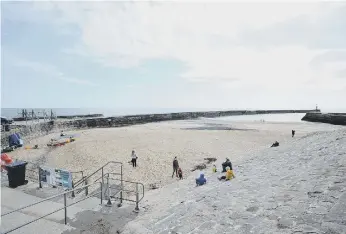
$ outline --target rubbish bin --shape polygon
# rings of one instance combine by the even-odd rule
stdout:
[[[4,124],[4,129],[6,132],[10,131],[10,126],[11,125],[7,124],[5,126]]]
[[[27,162],[23,161],[14,161],[14,162],[5,166],[7,170],[8,174],[9,187],[11,188],[15,188],[22,185],[26,184],[25,177],[26,168]]]

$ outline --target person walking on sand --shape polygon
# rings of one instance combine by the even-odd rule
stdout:
[[[137,167],[137,164],[136,163],[138,158],[135,152],[135,150],[132,150],[132,152],[131,156],[132,160],[131,159],[132,165],[133,167]]]
[[[179,164],[176,156],[173,161],[173,170],[172,179],[173,177],[175,172],[177,178],[178,176],[178,172]]]
[[[293,138],[295,134],[295,130],[292,130],[292,136]]]

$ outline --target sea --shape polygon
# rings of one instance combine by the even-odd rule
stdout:
[[[200,108],[161,108],[153,109],[155,108],[131,109],[107,108],[51,108],[53,109],[45,108],[34,108],[32,109],[26,108],[28,112],[33,110],[37,115],[42,115],[43,112],[46,112],[49,116],[52,110],[55,115],[63,116],[64,115],[75,115],[98,114],[102,114],[106,117],[121,116],[125,115],[148,114],[170,113],[177,112],[184,112],[207,111],[238,110],[236,109],[222,109],[218,108],[216,109],[210,108],[206,109]],[[235,116],[223,117],[219,118],[220,120],[245,121],[262,121],[262,120],[270,122],[299,122],[304,115],[300,113],[294,113],[292,114],[277,114],[255,115],[249,115]],[[0,116],[5,117],[12,118],[21,116],[21,108],[1,108]],[[326,109],[321,112],[330,113],[346,113],[346,109]]]

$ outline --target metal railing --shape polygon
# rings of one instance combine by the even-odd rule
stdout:
[[[133,202],[137,203],[136,204],[135,211],[139,211],[139,203],[144,197],[145,193],[144,184],[140,183],[141,182],[136,182],[124,180],[112,178],[110,178],[110,175],[117,175],[117,173],[107,173],[103,176],[105,176],[107,180],[107,185],[105,193],[108,192],[108,198],[116,198],[115,195],[119,193],[120,193],[120,197],[117,199],[120,199],[120,205],[122,204],[123,200]],[[109,180],[120,181],[121,185],[120,184],[120,189],[115,194],[111,194],[111,187],[109,181]],[[136,198],[133,200],[128,198],[124,198],[123,194],[124,192],[127,193],[135,193]],[[130,190],[124,189],[124,181],[125,183],[134,184],[135,186],[135,190]],[[139,197],[139,186],[141,186],[142,190],[142,195],[140,199]]]
[[[1,217],[8,215],[12,213],[17,212],[22,210],[36,205],[50,200],[60,196],[64,196],[64,207],[61,208],[47,214],[41,216],[24,224],[18,226],[9,230],[6,231],[2,234],[7,234],[32,223],[44,218],[55,213],[59,211],[64,210],[64,223],[66,226],[67,222],[67,207],[69,207],[73,205],[96,195],[97,193],[88,196],[75,202],[68,205],[67,204],[67,194],[68,194],[75,190],[70,190],[63,193],[55,195],[37,202],[14,210],[1,215]],[[87,185],[82,187],[87,187],[96,184],[100,184],[100,200],[102,206],[103,200],[103,190],[102,186],[103,186],[102,182],[95,182],[97,183]]]
[[[78,187],[83,184],[88,183],[91,177],[95,176],[97,173],[101,173],[101,175],[97,180],[96,178],[95,182],[100,179],[102,179],[102,184],[104,184],[104,182],[105,168],[110,165],[120,165],[120,173],[114,173],[114,174],[120,175],[122,181],[123,179],[123,163],[114,161],[110,161],[89,175],[84,177],[78,181],[74,183],[73,184],[73,189],[77,188]],[[85,191],[86,195],[88,195],[88,191],[86,188]],[[77,194],[81,192],[81,190],[79,190],[78,189]]]
[[[3,234],[9,233],[46,217],[64,209],[65,212],[64,217],[64,223],[67,224],[67,208],[86,199],[100,195],[101,206],[102,205],[105,192],[108,192],[108,202],[111,204],[110,198],[116,198],[120,199],[120,207],[124,200],[136,203],[135,211],[138,212],[139,210],[139,205],[140,201],[144,198],[145,191],[143,183],[123,180],[123,164],[119,162],[110,161],[100,168],[88,176],[84,176],[82,171],[74,173],[81,173],[83,177],[74,185],[72,189],[60,194],[58,194],[42,200],[6,213],[1,215],[1,217],[8,215],[12,213],[17,212],[22,210],[53,199],[60,196],[64,196],[64,207],[61,208],[47,214],[41,216],[31,221],[16,227],[4,232]],[[73,198],[76,191],[78,193],[83,190],[86,190],[85,197],[71,204],[67,205],[67,194],[71,193]],[[109,172],[105,173],[104,168],[110,164],[121,165],[121,173]],[[110,180],[116,181],[120,181],[120,188],[113,195],[111,192]],[[101,172],[101,177],[97,178],[93,183],[89,184],[87,183],[90,178],[99,172]],[[88,195],[88,188],[97,184],[100,184],[99,188],[99,192],[98,189],[92,192],[91,195]],[[124,183],[127,183],[135,185],[135,190],[124,189]],[[135,199],[124,198],[123,193],[135,193]],[[104,193],[104,191],[103,189],[105,185],[104,181],[106,177],[107,181],[107,188]],[[112,178],[111,179],[110,175],[114,175],[119,176],[120,174],[120,179]],[[142,195],[140,198],[139,190],[140,186],[142,190]],[[121,196],[117,197],[118,193]],[[82,185],[83,182],[86,185]],[[97,181],[102,180],[99,182]]]

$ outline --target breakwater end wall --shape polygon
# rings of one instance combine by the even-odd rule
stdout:
[[[316,113],[310,112],[312,113],[306,113],[306,115],[301,119],[304,121],[313,122],[326,123],[336,125],[341,125],[346,126],[346,113],[322,113],[314,112]]]
[[[111,117],[89,118],[66,120],[66,119],[62,121],[56,120],[40,123],[25,125],[15,125],[11,126],[11,130],[8,132],[2,132],[1,139],[2,148],[8,144],[8,136],[15,132],[19,133],[26,142],[34,138],[63,130],[85,129],[92,128],[99,128],[120,127],[141,124],[156,122],[167,121],[184,120],[202,118],[212,118],[228,116],[246,115],[269,114],[303,113],[316,112],[320,112],[320,110],[255,110],[251,111],[245,110],[238,110],[234,111],[221,111],[199,112],[186,112],[174,113],[156,114],[134,115]]]

